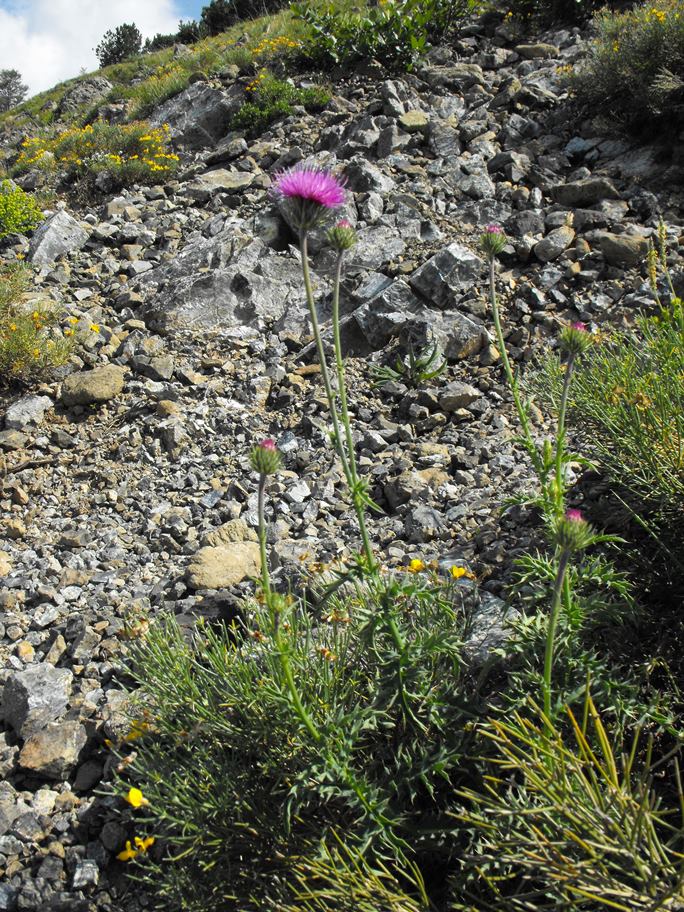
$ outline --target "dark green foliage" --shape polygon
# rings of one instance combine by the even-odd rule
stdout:
[[[536,25],[542,24],[567,23],[579,23],[587,21],[598,10],[607,5],[605,0],[508,0],[506,7],[517,18]]]
[[[176,34],[166,34],[166,35],[158,33],[151,39],[146,39],[143,48],[143,52],[146,53],[154,52],[165,48],[172,47],[176,41]]]
[[[178,30],[176,34],[176,41],[187,45],[195,43],[200,40],[202,36],[201,31],[200,24],[193,20],[179,21]]]
[[[201,24],[209,35],[217,35],[225,31],[237,22],[254,18],[274,12],[288,5],[286,0],[211,0],[208,6],[203,7],[201,17]]]
[[[25,99],[29,87],[22,82],[21,74],[17,70],[11,69],[4,69],[0,71],[0,112],[4,112],[21,103]]]
[[[402,69],[410,68],[427,48],[429,41],[440,38],[474,7],[472,0],[400,0],[395,2],[377,6],[369,6],[362,12],[344,12],[334,2],[326,5],[293,4],[292,9],[308,26],[309,36],[302,49],[302,56],[318,65],[344,64],[375,57],[387,66]]]
[[[142,36],[136,25],[124,23],[113,30],[108,30],[95,50],[101,67],[119,63],[127,58],[140,53],[142,46]]]
[[[161,860],[148,871],[161,904],[181,895],[184,910],[260,910],[289,897],[294,885],[288,876],[295,861],[317,856],[319,843],[339,827],[348,845],[375,858],[424,860],[427,864],[446,863],[456,848],[447,834],[446,812],[470,738],[468,723],[478,712],[477,688],[463,665],[460,646],[467,619],[459,584],[438,585],[420,577],[348,590],[345,600],[329,599],[320,613],[299,602],[273,618],[261,606],[234,632],[201,631],[191,647],[173,622],[155,628],[135,656],[134,675],[141,686],[152,733],[136,742],[136,757],[120,788],[138,783],[150,805],[137,824],[163,838],[164,852],[180,861]],[[278,636],[298,691],[319,736],[314,739],[294,708],[276,641]]]
[[[245,103],[231,121],[231,128],[249,133],[258,133],[280,117],[288,116],[293,113],[293,105],[300,105],[309,110],[317,110],[323,108],[330,99],[330,93],[321,87],[297,88],[287,81],[281,80],[266,71],[262,72],[248,87],[252,100]]]
[[[442,359],[437,346],[429,346],[416,352],[411,344],[408,355],[404,357],[397,357],[393,367],[385,365],[373,368],[371,372],[375,386],[379,386],[388,381],[399,381],[412,388],[417,389],[442,375],[446,369],[447,365],[446,361]]]
[[[617,14],[606,11],[596,18],[598,36],[591,46],[588,57],[576,73],[573,83],[578,101],[593,115],[598,114],[614,125],[650,137],[654,129],[672,137],[684,124],[684,2],[680,0],[650,0],[631,10]]]

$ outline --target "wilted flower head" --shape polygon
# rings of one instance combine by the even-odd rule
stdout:
[[[268,438],[263,440],[253,448],[250,454],[250,462],[253,470],[262,475],[268,475],[275,474],[282,466],[282,458],[273,439]]]
[[[555,536],[557,545],[563,550],[573,552],[584,550],[592,543],[594,532],[591,526],[584,518],[582,512],[578,509],[568,509],[556,525]]]
[[[491,259],[500,254],[508,242],[506,235],[501,226],[495,224],[491,224],[486,226],[483,233],[480,237],[480,246],[484,253]]]
[[[344,204],[346,196],[342,180],[332,175],[329,171],[313,166],[300,164],[278,174],[273,185],[271,192],[285,210],[291,224],[299,231],[307,231],[326,221],[333,211],[337,210]]]
[[[327,235],[329,243],[337,252],[341,253],[349,249],[355,245],[357,240],[356,233],[350,222],[346,219],[341,219],[334,227],[329,230]]]
[[[560,346],[563,351],[570,355],[576,356],[582,354],[590,347],[594,340],[585,323],[576,321],[563,328],[560,335]]]

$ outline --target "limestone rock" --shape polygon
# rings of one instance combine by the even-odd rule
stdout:
[[[545,263],[557,259],[569,246],[575,238],[575,232],[570,226],[561,226],[553,230],[534,246],[534,252],[538,259]]]
[[[57,723],[51,723],[28,738],[19,754],[19,764],[23,769],[32,771],[46,778],[60,780],[66,778],[76,765],[87,742],[86,729],[78,722],[72,721]]]
[[[440,407],[444,412],[449,413],[454,412],[471,404],[482,396],[481,392],[469,384],[458,381],[454,381],[449,383],[439,391],[439,401]]]
[[[176,145],[188,150],[195,150],[214,145],[218,141],[226,136],[230,119],[244,101],[244,92],[241,86],[233,86],[226,92],[211,87],[203,82],[196,82],[178,95],[170,99],[159,107],[150,121],[154,126],[169,125],[171,137]]]
[[[26,738],[46,725],[59,719],[66,709],[71,692],[73,676],[68,669],[54,667],[47,663],[39,663],[29,667],[25,670],[11,674],[5,684],[2,696],[2,714],[5,721],[21,738]]]
[[[559,56],[559,48],[549,43],[537,42],[539,43],[523,44],[516,46],[515,51],[524,59],[528,60],[537,59],[554,58]]]
[[[400,115],[398,121],[401,128],[408,133],[424,132],[428,127],[430,122],[430,118],[428,114],[421,110],[414,109]]]
[[[239,542],[252,541],[257,541],[257,533],[252,529],[241,519],[234,519],[227,522],[207,534],[206,539],[206,544],[213,547],[228,545]]]
[[[608,232],[597,232],[592,238],[593,242],[602,252],[607,263],[612,266],[623,267],[629,267],[636,266],[645,261],[649,246],[648,238],[639,235],[615,234]]]
[[[63,383],[60,397],[63,404],[67,406],[96,404],[108,401],[114,398],[122,392],[124,385],[124,371],[121,367],[114,365],[106,365],[92,370],[70,375]]]
[[[232,171],[225,169],[216,169],[202,175],[186,186],[185,191],[187,196],[199,202],[206,202],[218,193],[228,193],[248,188],[254,182],[254,175],[248,172],[238,171]]]
[[[58,110],[59,114],[69,113],[86,106],[91,106],[106,95],[113,87],[111,82],[103,76],[93,75],[83,80],[79,80],[70,90],[65,93],[59,104]]]
[[[191,589],[222,589],[235,585],[247,578],[255,577],[259,574],[261,565],[259,544],[252,542],[244,541],[213,547],[209,546],[201,548],[192,558],[187,570],[187,581]]]
[[[60,210],[44,222],[35,232],[31,240],[27,259],[39,267],[50,266],[60,257],[72,251],[82,249],[89,237],[89,233],[82,227],[80,223],[64,210]]]
[[[445,307],[453,304],[459,292],[469,290],[477,279],[482,276],[483,261],[469,249],[458,243],[452,243],[439,253],[429,259],[410,276],[409,282],[412,288],[418,292],[434,306]]]
[[[46,411],[53,407],[53,402],[48,396],[30,395],[23,397],[9,407],[5,414],[5,425],[7,429],[22,430],[32,424],[38,425],[42,422]]]
[[[558,184],[551,188],[551,196],[559,204],[568,207],[589,207],[598,202],[605,199],[619,199],[619,193],[609,179],[601,177],[593,177],[564,184]]]

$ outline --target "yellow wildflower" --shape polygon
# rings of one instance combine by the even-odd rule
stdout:
[[[135,787],[131,787],[125,797],[125,799],[130,805],[137,809],[150,803],[145,799],[141,790]]]
[[[96,333],[100,333],[100,328],[98,324],[94,323],[90,324],[90,330]]]
[[[124,850],[117,854],[117,859],[121,861],[126,862],[135,858],[139,853],[138,851],[132,848],[130,840],[127,840]]]
[[[425,563],[419,559],[415,558],[410,561],[408,568],[408,572],[413,573],[418,573],[423,571],[426,567]]]
[[[475,574],[465,568],[461,566],[456,565],[451,567],[449,572],[454,580],[457,580],[463,578],[471,579],[475,579]]]

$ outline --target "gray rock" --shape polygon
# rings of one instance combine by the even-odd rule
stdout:
[[[78,890],[85,888],[98,886],[100,873],[97,865],[92,859],[85,859],[78,862],[74,871],[72,885],[73,889]]]
[[[231,171],[224,169],[217,169],[203,174],[185,187],[186,195],[199,202],[206,202],[217,193],[229,193],[245,189],[253,183],[255,177],[252,173],[240,171]]]
[[[398,121],[401,128],[408,133],[425,132],[429,126],[430,120],[430,116],[422,110],[412,109],[399,116]]]
[[[460,292],[470,289],[476,280],[482,277],[483,261],[469,249],[457,243],[452,243],[421,266],[411,275],[409,281],[412,288],[417,291],[433,305],[439,307],[453,306]]]
[[[573,241],[575,237],[575,232],[570,226],[562,226],[553,230],[534,246],[534,252],[538,259],[545,263],[557,259],[570,245]]]
[[[108,401],[116,397],[122,392],[124,385],[124,369],[115,365],[105,365],[89,371],[73,374],[66,378],[62,385],[60,397],[61,402],[67,406],[96,404]]]
[[[94,75],[79,81],[64,95],[59,104],[58,109],[58,114],[71,113],[82,107],[91,106],[106,95],[113,87],[112,83],[103,76]]]
[[[242,222],[229,224],[212,238],[197,237],[169,262],[154,269],[139,279],[142,288],[154,290],[145,308],[146,321],[152,328],[189,327],[224,330],[239,326],[257,327],[268,321],[293,330],[306,328],[307,314],[302,288],[301,266],[293,256],[275,252],[260,239],[252,237],[244,231]],[[319,289],[325,290],[325,283],[314,274],[313,279]]]
[[[22,430],[32,424],[37,425],[41,423],[46,412],[53,407],[53,401],[47,396],[32,395],[23,397],[8,408],[5,414],[5,425],[7,429],[16,430]]]
[[[226,136],[232,115],[237,112],[244,100],[244,91],[241,86],[234,85],[226,92],[211,87],[203,82],[196,82],[178,95],[161,105],[150,120],[153,126],[161,126],[168,123],[171,136],[175,144],[184,149],[195,150],[214,145],[218,141]]]
[[[19,764],[23,769],[31,771],[49,779],[60,780],[66,778],[76,765],[87,742],[86,730],[79,722],[71,721],[50,723],[44,728],[30,736],[25,742],[19,754]]]
[[[546,43],[538,42],[539,43],[521,44],[516,46],[515,50],[522,58],[527,60],[551,58],[555,58],[559,56],[560,52],[557,46]]]
[[[600,249],[609,265],[626,268],[639,265],[645,261],[650,243],[647,238],[640,235],[615,234],[608,232],[596,232],[591,236],[591,242]]]
[[[494,657],[497,651],[501,650],[511,637],[510,624],[520,614],[517,610],[509,606],[499,598],[488,592],[480,592],[479,602],[469,616],[468,631],[464,643],[464,654],[472,665],[481,666]]]
[[[66,709],[73,684],[73,674],[67,669],[54,667],[47,663],[39,663],[29,667],[25,670],[11,674],[5,683],[2,696],[2,714],[5,721],[20,737],[26,738],[46,725],[59,719]]]
[[[349,161],[345,169],[345,174],[349,189],[355,192],[366,192],[389,193],[395,188],[395,181],[377,166],[359,156]]]
[[[405,522],[405,532],[410,543],[423,543],[442,538],[448,534],[449,528],[443,514],[434,508],[421,503],[410,511]]]
[[[482,393],[471,385],[458,381],[452,381],[439,391],[439,404],[441,409],[447,413],[454,412],[471,404],[482,396]]]
[[[600,177],[594,177],[569,183],[556,185],[551,188],[551,196],[558,203],[567,207],[588,207],[604,199],[619,199],[619,193],[609,179]]]
[[[72,251],[82,249],[89,237],[89,233],[82,227],[80,223],[64,210],[60,210],[50,217],[35,231],[30,243],[27,259],[39,267],[50,266],[60,257]]]

